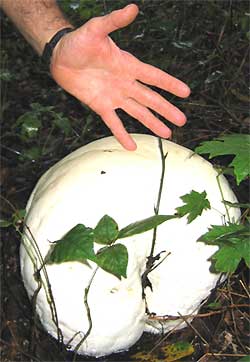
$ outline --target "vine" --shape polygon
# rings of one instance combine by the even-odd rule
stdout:
[[[159,265],[164,261],[169,254],[169,253],[165,256],[161,262],[159,262],[155,267],[155,262],[160,259],[160,255],[165,251],[163,251],[154,257],[154,251],[156,242],[157,232],[157,225],[153,230],[153,234],[151,248],[149,256],[147,257],[146,268],[141,278],[142,282],[142,295],[143,299],[146,299],[145,290],[146,287],[150,287],[151,291],[153,289],[150,281],[147,275],[151,272]],[[161,171],[160,182],[157,199],[156,205],[154,208],[155,215],[159,215],[159,211],[163,187],[165,174],[165,163],[167,155],[167,152],[165,155],[163,150],[162,139],[158,137],[158,145],[160,153],[161,161]],[[147,311],[147,306],[146,309]]]

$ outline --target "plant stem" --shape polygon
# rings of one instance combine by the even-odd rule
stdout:
[[[76,360],[77,352],[81,346],[90,334],[92,329],[92,324],[91,313],[90,308],[88,302],[88,294],[94,278],[99,267],[97,267],[94,271],[89,282],[89,283],[85,289],[84,296],[84,304],[86,308],[88,321],[89,322],[89,326],[87,331],[83,338],[79,342],[74,350],[75,355],[74,356],[73,362]]]
[[[219,179],[222,173],[221,172],[217,174],[216,178],[219,189],[222,199],[223,203],[224,203],[227,217],[229,222],[231,222],[229,213],[227,205],[225,202],[225,201],[222,189],[220,182],[220,179]]]
[[[145,299],[145,294],[144,290],[148,285],[152,291],[152,286],[150,280],[148,279],[148,275],[151,271],[155,269],[154,262],[159,259],[162,252],[155,256],[154,257],[154,252],[156,241],[157,231],[157,227],[155,227],[153,231],[153,235],[150,254],[147,258],[146,269],[144,272],[141,277],[142,283],[142,298]],[[159,188],[156,206],[154,208],[155,215],[159,214],[160,203],[161,199],[164,180],[165,172],[165,162],[167,155],[167,153],[164,155],[163,147],[161,138],[158,138],[158,144],[160,152],[161,160],[161,168],[162,168]],[[161,262],[157,264],[158,267],[161,263]]]
[[[21,234],[23,233],[20,233],[22,237],[22,241],[29,256],[30,256],[29,249],[30,249],[30,245],[25,244],[23,236],[26,234],[27,238],[31,241],[31,245],[34,251],[36,256],[34,262],[31,257],[32,262],[34,267],[34,275],[39,287],[39,282],[41,282],[44,288],[46,296],[51,312],[52,319],[57,329],[57,335],[58,341],[59,343],[63,343],[63,335],[59,327],[59,325],[56,307],[53,295],[52,290],[44,260],[42,256],[39,248],[33,235],[33,234],[30,229],[26,224],[25,227],[28,231],[30,235],[31,239],[28,237],[27,233]],[[42,269],[45,279],[45,284],[43,281],[40,274],[40,273]],[[36,257],[38,258],[40,266],[40,268],[37,267]],[[37,294],[36,297],[37,299]]]
[[[156,205],[154,209],[155,215],[157,215],[159,214],[159,210],[162,193],[163,186],[165,173],[165,162],[167,155],[168,154],[164,155],[163,147],[161,138],[158,138],[158,144],[160,152],[161,160],[161,166],[162,168],[160,182],[159,188],[157,201]],[[155,227],[153,232],[153,236],[150,254],[148,258],[152,258],[153,257],[156,240],[157,231],[157,227]]]

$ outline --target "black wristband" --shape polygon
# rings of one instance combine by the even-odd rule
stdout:
[[[64,28],[58,31],[45,46],[42,55],[42,60],[47,63],[48,66],[50,66],[50,62],[53,51],[56,45],[61,38],[66,34],[73,31],[74,29],[70,27],[66,27],[68,28]]]

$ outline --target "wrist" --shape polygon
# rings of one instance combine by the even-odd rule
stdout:
[[[62,38],[67,34],[73,31],[74,30],[73,27],[69,26],[63,28],[58,30],[50,39],[45,45],[41,57],[42,55],[42,59],[50,68],[51,60],[52,56],[55,48]]]

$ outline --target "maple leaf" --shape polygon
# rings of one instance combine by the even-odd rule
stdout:
[[[225,155],[235,155],[235,156],[229,166],[233,167],[234,173],[236,177],[237,184],[239,185],[241,181],[250,175],[250,135],[244,134],[233,134],[220,137],[216,140],[203,142],[202,144],[195,149],[195,152],[202,154],[210,154],[209,157],[210,159],[216,156]]]
[[[243,258],[248,267],[250,267],[250,230],[248,225],[238,224],[229,224],[227,225],[213,225],[206,234],[202,235],[198,240],[207,244],[212,245],[219,245],[219,250],[213,254],[210,258],[214,264],[216,272],[226,272],[233,273],[236,269]]]
[[[196,218],[204,211],[202,210],[210,209],[211,207],[209,202],[206,198],[207,195],[205,190],[201,193],[200,193],[193,190],[188,194],[184,195],[180,197],[185,204],[185,205],[176,208],[178,215],[178,216],[183,217],[183,216],[188,214],[188,223],[190,223]]]

